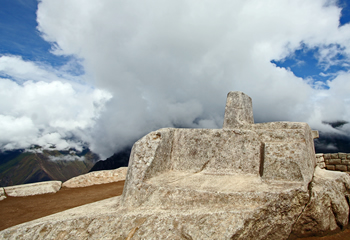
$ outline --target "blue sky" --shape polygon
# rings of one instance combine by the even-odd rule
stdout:
[[[0,130],[4,133],[0,140],[0,149],[24,147],[36,144],[61,148],[88,146],[101,155],[106,157],[132,143],[147,132],[163,127],[179,126],[190,127],[218,128],[222,126],[225,98],[228,91],[242,90],[253,98],[255,122],[278,121],[305,121],[313,128],[334,134],[349,135],[350,128],[346,125],[336,131],[322,121],[350,120],[349,78],[350,62],[350,7],[348,1],[329,1],[325,0],[295,1],[279,0],[269,1],[269,6],[258,0],[227,0],[198,2],[194,1],[145,1],[141,4],[135,0],[126,2],[102,0],[98,2],[87,0],[82,5],[77,1],[41,1],[39,5],[36,0],[0,0],[0,96]]]
[[[326,82],[326,81],[334,78],[336,73],[340,71],[348,71],[350,67],[349,65],[343,66],[345,65],[340,62],[347,57],[342,54],[337,54],[334,58],[335,61],[340,61],[337,65],[326,66],[318,61],[318,53],[319,47],[311,48],[304,44],[301,44],[300,49],[296,50],[292,55],[284,59],[277,61],[272,60],[277,66],[289,69],[297,76],[305,79],[310,77],[318,81]],[[350,5],[348,1],[344,0],[340,0],[337,4],[338,6],[342,7],[341,16],[339,20],[339,26],[342,26],[350,22]],[[342,48],[338,45],[335,45],[336,48]],[[325,88],[329,88],[326,85]]]
[[[36,14],[38,2],[35,0],[1,0],[0,15],[0,53],[3,54],[19,55],[25,60],[37,61],[49,63],[50,65],[57,66],[62,65],[67,62],[69,57],[59,56],[50,53],[51,43],[47,42],[41,37],[41,33],[37,29]]]

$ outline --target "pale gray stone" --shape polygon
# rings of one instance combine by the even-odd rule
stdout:
[[[120,181],[125,180],[127,171],[127,167],[122,167],[117,169],[111,170],[96,171],[81,175],[68,180],[61,185],[64,187],[73,188],[84,187],[101,184],[103,184]]]
[[[243,125],[250,124],[254,124],[253,112],[252,103],[252,99],[247,95],[242,92],[241,92],[235,91],[237,92],[229,92],[227,96],[227,100],[225,110],[224,122],[223,126],[224,130],[225,128],[232,129],[239,128]]]
[[[6,198],[5,192],[3,188],[1,186],[0,191],[0,201]]]
[[[120,197],[116,197],[72,209],[9,228],[0,232],[0,239],[120,239],[125,239],[132,233],[132,239],[261,239],[287,239],[292,227],[291,223],[295,221],[302,210],[301,206],[305,205],[308,199],[306,192],[301,192],[292,186],[288,186],[287,190],[279,194],[258,192],[251,194],[251,198],[261,202],[268,201],[264,204],[253,204],[249,203],[241,205],[233,202],[226,206],[224,201],[218,206],[212,208],[204,207],[173,209],[151,208],[146,207],[134,209],[122,208],[119,204]],[[221,205],[226,207],[220,210]],[[238,200],[242,198],[237,196]],[[272,224],[276,222],[280,224]]]
[[[13,197],[19,197],[37,195],[57,192],[61,188],[62,182],[60,181],[45,181],[47,182],[42,182],[27,184],[13,186],[5,187],[4,189],[6,193],[6,195]]]
[[[310,236],[315,234],[320,235],[324,235],[330,232],[339,229],[343,229],[348,224],[349,210],[349,205],[348,201],[350,190],[350,176],[345,173],[333,171],[329,171],[316,167],[314,178],[311,184],[311,198],[305,209],[294,226],[293,229],[293,234],[299,237],[303,237]]]

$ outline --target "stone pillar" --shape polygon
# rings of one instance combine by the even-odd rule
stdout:
[[[236,91],[234,92],[229,92],[227,96],[227,100],[225,110],[225,114],[223,128],[226,129],[230,129],[239,128],[243,126],[244,125],[250,124],[254,124],[253,112],[252,105],[252,99],[247,95],[242,92]]]

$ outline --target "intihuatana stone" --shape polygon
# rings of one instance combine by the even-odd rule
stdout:
[[[6,198],[5,192],[3,188],[1,186],[0,191],[0,201]]]
[[[319,235],[321,236],[338,229],[343,229],[348,224],[349,218],[349,207],[350,181],[350,176],[345,173],[333,171],[329,171],[316,167],[314,178],[310,186],[311,192],[311,197],[305,209],[294,226],[293,229],[293,234],[299,237],[305,237],[315,235]]]
[[[247,95],[242,92],[241,92],[235,91],[237,92],[229,92],[227,96],[227,100],[225,110],[225,114],[223,128],[235,129],[247,124],[254,124],[253,112],[252,107],[252,99]]]
[[[6,193],[6,195],[13,197],[19,197],[37,195],[57,192],[61,188],[62,182],[60,181],[48,181],[46,182],[42,182],[27,184],[13,186],[5,187],[4,189]]]
[[[49,238],[112,239],[194,239],[287,239],[294,228],[295,234],[301,232],[295,226],[310,200],[310,192],[309,187],[312,180],[316,163],[312,131],[306,123],[281,122],[254,124],[251,99],[242,92],[230,92],[228,96],[223,129],[184,129],[166,128],[149,133],[134,144],[131,154],[123,194],[113,200],[100,202],[99,207],[88,205],[10,228],[0,232],[0,237],[35,239]],[[346,224],[342,213],[347,209],[340,205],[339,222]],[[319,187],[328,182],[319,180]]]
[[[127,171],[127,167],[123,167],[113,170],[108,170],[98,171],[92,172],[78,176],[68,180],[61,185],[64,187],[73,188],[84,187],[101,184],[103,184],[120,181],[125,180]]]

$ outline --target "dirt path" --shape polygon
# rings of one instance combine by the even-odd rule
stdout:
[[[0,231],[9,227],[22,223],[36,219],[82,205],[90,203],[112,197],[117,196],[122,194],[124,184],[124,180],[119,182],[99,185],[81,188],[63,188],[58,192],[54,194],[47,194],[28,197],[9,197],[2,201],[0,201]],[[350,240],[350,228],[331,236],[319,237],[302,238],[299,240]]]
[[[63,188],[55,194],[48,194],[25,197],[8,197],[0,202],[0,231],[9,227],[22,223],[36,219],[82,205],[94,202],[116,196],[121,195],[123,190],[124,181],[93,186],[81,188]]]

